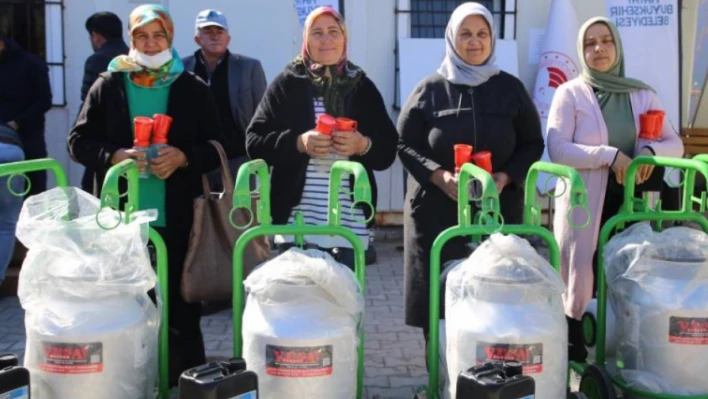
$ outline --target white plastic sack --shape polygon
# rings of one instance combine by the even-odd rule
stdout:
[[[448,275],[445,297],[446,309],[447,364],[450,381],[449,398],[456,398],[456,378],[463,370],[490,360],[516,360],[523,364],[524,374],[532,376],[536,383],[536,397],[547,399],[564,399],[566,395],[567,351],[567,326],[562,305],[563,282],[557,272],[540,256],[526,240],[514,235],[493,234],[466,260],[457,265]]]
[[[706,360],[708,356],[708,235],[700,231],[683,227],[670,228],[662,232],[653,232],[648,223],[634,224],[614,237],[607,245],[604,253],[610,304],[617,315],[623,315],[617,318],[617,358],[622,375],[630,386],[656,393],[687,395],[708,395],[708,381],[705,377]]]
[[[336,262],[329,254],[318,250],[304,250],[293,248],[254,270],[244,283],[248,296],[243,318],[244,357],[248,368],[258,374],[260,396],[271,399],[289,399],[295,397],[314,399],[355,399],[357,390],[357,375],[359,335],[364,313],[364,298],[353,272],[345,266]]]
[[[17,236],[29,250],[20,273],[18,295],[24,309],[27,338],[25,365],[31,373],[33,397],[41,399],[97,399],[154,398],[157,375],[157,347],[160,313],[146,293],[158,282],[147,252],[148,222],[155,219],[155,212],[138,212],[132,224],[121,224],[113,230],[104,230],[96,223],[96,214],[100,206],[100,201],[89,194],[74,188],[56,188],[28,199],[22,208],[17,228]],[[119,220],[118,212],[107,210],[100,213],[100,222],[107,227],[115,226]]]

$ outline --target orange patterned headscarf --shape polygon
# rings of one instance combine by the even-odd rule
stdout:
[[[131,52],[127,55],[121,55],[113,59],[108,67],[108,71],[113,72],[124,72],[129,73],[132,81],[139,86],[150,87],[157,87],[169,85],[184,71],[184,67],[180,57],[172,47],[174,35],[174,25],[171,17],[166,9],[159,5],[148,4],[139,6],[132,11],[129,17],[129,31],[131,38]],[[172,59],[164,65],[155,70],[147,68],[137,62],[134,56],[135,48],[133,37],[135,30],[156,21],[161,25],[165,32],[167,40],[171,49]]]
[[[129,17],[129,23],[128,27],[131,38],[131,47],[134,47],[132,38],[134,31],[138,28],[154,22],[158,22],[166,32],[168,42],[171,48],[174,36],[174,26],[173,21],[168,11],[163,6],[151,4],[139,6],[132,11]]]

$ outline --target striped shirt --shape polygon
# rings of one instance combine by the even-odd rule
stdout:
[[[294,212],[301,211],[306,225],[324,225],[327,221],[329,178],[333,163],[338,160],[348,160],[348,157],[340,156],[332,152],[329,157],[321,158],[310,158],[306,172],[305,184],[300,204],[293,208],[287,224],[294,225]],[[339,202],[341,206],[341,225],[353,231],[360,239],[366,250],[368,248],[369,240],[369,233],[364,222],[365,216],[361,208],[357,208],[351,214],[352,198],[348,193],[350,189],[349,184],[349,175],[343,179],[339,194]],[[339,236],[305,236],[305,242],[324,248],[351,248],[352,246],[347,240]],[[315,118],[325,113],[323,98],[319,97],[314,99]],[[275,236],[275,243],[293,243],[293,236]]]

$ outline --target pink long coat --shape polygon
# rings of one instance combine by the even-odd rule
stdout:
[[[588,194],[588,203],[591,214],[591,224],[585,229],[572,229],[566,218],[569,207],[569,195],[563,195],[555,200],[554,234],[561,248],[561,273],[566,285],[564,304],[566,315],[579,320],[592,297],[593,279],[593,255],[597,246],[603,205],[607,183],[609,167],[614,160],[617,149],[608,145],[608,132],[594,90],[579,77],[559,87],[554,96],[547,124],[547,144],[550,157],[553,162],[574,167],[584,180]],[[683,156],[683,144],[666,117],[662,137],[653,143],[637,138],[637,151],[649,145],[657,155],[679,157]],[[651,109],[663,109],[656,94],[649,90],[633,91],[630,96],[638,136],[640,127],[639,115]]]

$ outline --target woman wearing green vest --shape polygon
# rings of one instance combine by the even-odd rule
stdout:
[[[150,177],[140,179],[140,209],[158,209],[159,218],[152,225],[161,233],[167,243],[170,280],[170,380],[175,385],[182,371],[206,362],[203,340],[200,327],[201,305],[185,303],[180,294],[180,280],[193,218],[192,201],[201,192],[200,175],[219,167],[219,156],[208,140],[222,141],[222,134],[216,107],[205,83],[190,73],[185,72],[180,58],[172,46],[174,32],[173,23],[166,9],[156,5],[141,5],[130,14],[129,29],[131,48],[129,55],[116,57],[110,64],[107,73],[103,73],[93,85],[69,137],[69,150],[74,159],[97,172],[98,181],[102,181],[108,168],[126,159],[138,159],[138,153],[132,149],[134,140],[133,119],[139,116],[152,116],[157,113],[166,114],[174,118],[168,137],[169,146],[159,152],[158,156],[149,162]],[[137,161],[141,170],[147,166],[145,161]]]

